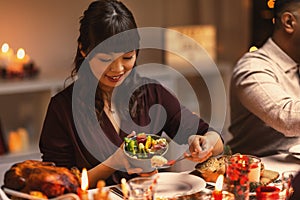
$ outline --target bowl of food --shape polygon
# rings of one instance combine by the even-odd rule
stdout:
[[[123,150],[128,159],[129,163],[134,167],[143,169],[143,172],[151,172],[156,169],[156,168],[165,164],[169,161],[163,157],[165,155],[169,147],[166,138],[156,135],[143,133],[139,133],[135,136],[130,138],[124,138],[125,144],[123,147]]]

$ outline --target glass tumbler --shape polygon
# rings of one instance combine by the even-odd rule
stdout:
[[[155,189],[154,178],[152,177],[137,177],[132,179],[131,178],[128,182],[129,188],[129,200],[154,200]]]
[[[250,167],[248,176],[250,184],[251,182],[255,182],[259,183],[260,182],[261,166],[261,159],[255,156],[251,155],[247,155],[250,159],[249,161]]]
[[[282,183],[282,191],[285,193],[286,199],[290,199],[289,198],[292,194],[294,190],[293,189],[291,184],[294,177],[297,175],[298,171],[294,170],[290,170],[292,171],[285,171],[283,172],[281,177]]]
[[[229,157],[225,160],[226,170],[226,172],[224,184],[224,189],[229,192],[234,194],[236,200],[248,200],[249,198],[249,189],[250,185],[248,176],[250,171],[250,157],[247,155],[243,155],[237,154]]]

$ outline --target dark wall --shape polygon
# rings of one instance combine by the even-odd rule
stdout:
[[[273,9],[269,8],[267,4],[268,4],[268,0],[251,0],[253,1],[252,14],[252,26],[251,41],[250,45],[252,46],[254,45],[258,47],[260,47],[272,33],[273,29],[273,25],[272,21],[273,15]]]

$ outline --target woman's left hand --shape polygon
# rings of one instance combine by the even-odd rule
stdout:
[[[215,145],[211,144],[211,143],[207,137],[208,136],[193,135],[189,137],[189,142],[188,140],[190,155],[189,153],[185,153],[185,158],[194,162],[203,162],[213,155],[213,146]]]

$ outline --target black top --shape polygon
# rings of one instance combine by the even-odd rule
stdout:
[[[74,166],[80,169],[84,167],[88,169],[93,168],[106,158],[110,156],[122,143],[125,136],[131,132],[133,128],[137,133],[142,132],[161,135],[164,132],[178,143],[187,143],[188,136],[192,134],[197,134],[204,135],[208,130],[209,126],[200,118],[184,107],[180,105],[176,97],[161,85],[154,82],[149,79],[140,77],[143,83],[149,82],[143,86],[143,93],[138,98],[138,104],[144,106],[136,116],[130,119],[122,118],[121,123],[120,133],[118,134],[105,113],[102,113],[102,124],[96,120],[97,124],[95,125],[93,117],[95,112],[95,106],[90,106],[86,99],[88,99],[86,90],[78,93],[81,95],[74,95],[78,90],[77,83],[79,79],[59,93],[51,98],[42,130],[40,141],[40,149],[43,161],[49,161],[53,162],[58,166],[62,166],[70,168]],[[118,171],[106,181],[107,185],[119,183],[122,177],[129,178],[129,175],[123,172]],[[149,112],[150,108],[156,104],[161,105],[150,111],[152,117],[150,121]],[[138,125],[133,126],[132,121]],[[165,114],[167,118],[163,121]]]

